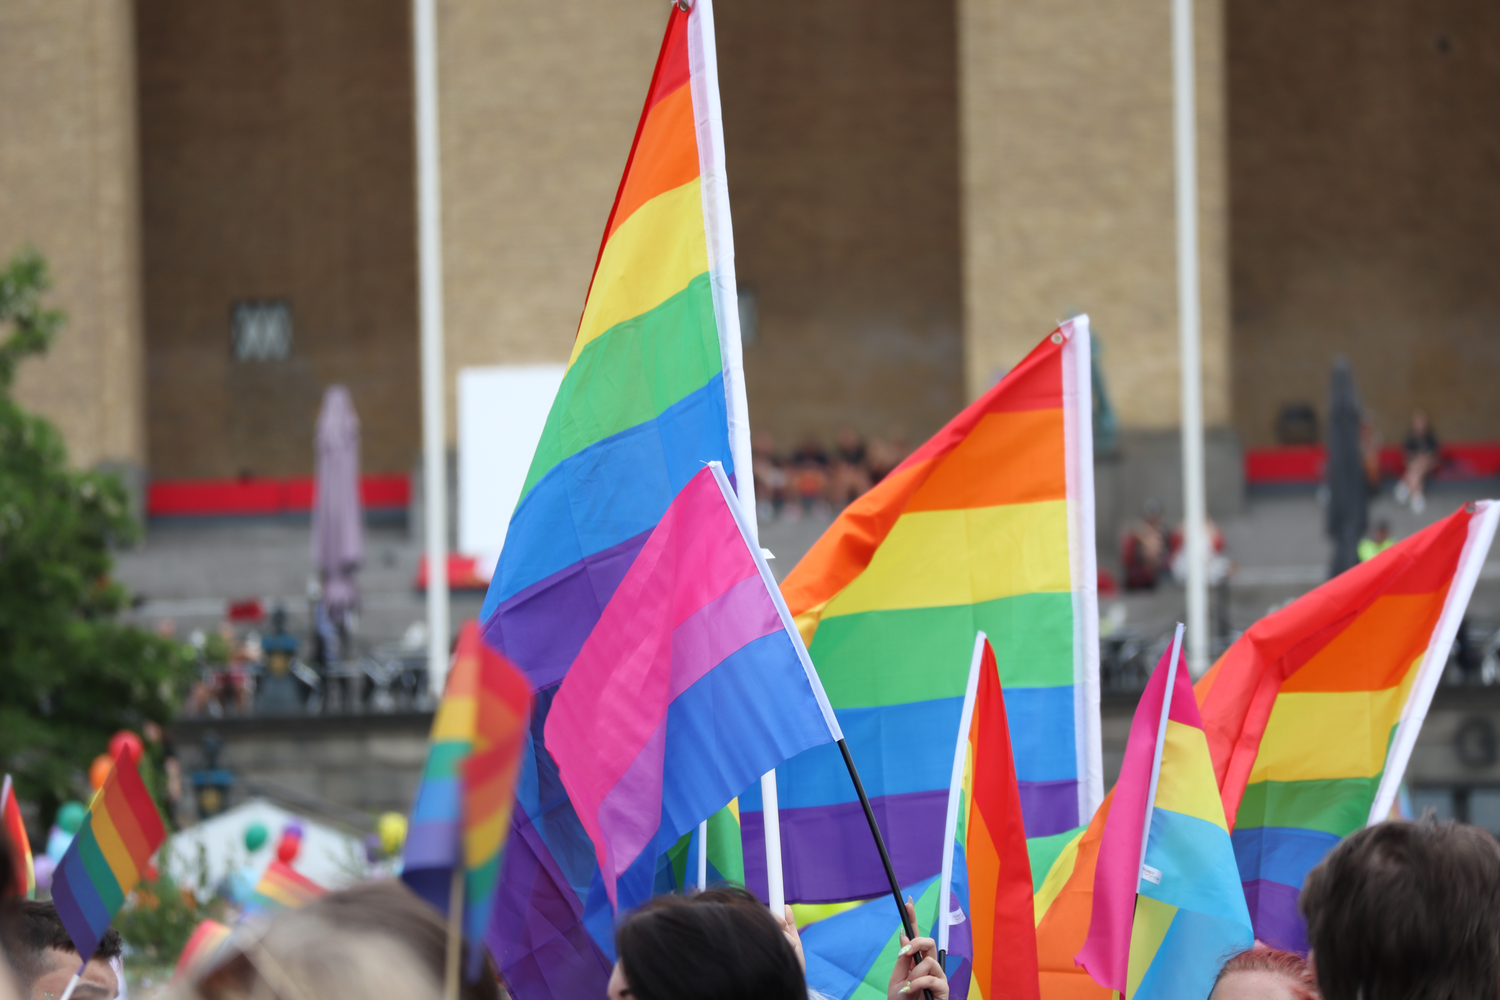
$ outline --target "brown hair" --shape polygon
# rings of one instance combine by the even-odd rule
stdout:
[[[1290,952],[1258,946],[1231,957],[1221,969],[1215,981],[1215,989],[1226,976],[1233,974],[1261,972],[1278,976],[1296,1000],[1320,1000],[1316,979],[1308,963],[1298,955]]]
[[[1500,845],[1487,832],[1471,826],[1425,820],[1417,822],[1385,822],[1358,831],[1343,840],[1307,877],[1298,903],[1307,925],[1313,965],[1320,990],[1327,1000],[1492,1000],[1500,986]]]
[[[76,953],[76,947],[61,920],[53,902],[11,901],[0,942],[10,959],[23,993],[29,990],[31,982],[44,972],[46,965],[41,957],[48,950]],[[113,960],[122,954],[122,941],[118,930],[110,928],[105,931],[91,959]]]

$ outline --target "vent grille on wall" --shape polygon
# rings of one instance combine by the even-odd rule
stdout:
[[[233,357],[238,361],[263,361],[284,360],[289,356],[292,338],[292,321],[289,301],[271,299],[267,300],[242,300],[233,304],[231,312],[231,332]]]

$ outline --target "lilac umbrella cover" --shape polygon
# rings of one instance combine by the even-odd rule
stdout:
[[[324,602],[330,615],[338,617],[358,604],[358,591],[355,575],[363,559],[363,522],[360,493],[359,422],[348,390],[343,385],[331,385],[326,389],[316,428],[316,479],[312,533],[313,559],[322,582]]]

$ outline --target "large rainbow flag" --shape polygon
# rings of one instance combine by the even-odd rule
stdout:
[[[1363,826],[1388,817],[1408,760],[1500,519],[1500,505],[1488,501],[1466,507],[1346,572],[1252,626],[1196,685],[1225,810],[1233,819],[1233,843],[1257,938],[1276,947],[1306,952],[1305,929],[1295,902],[1306,874],[1340,838]]]
[[[90,810],[53,874],[51,893],[59,915],[78,953],[85,961],[94,954],[113,917],[142,876],[152,855],[165,839],[166,832],[156,806],[127,751],[122,749],[92,802]]]
[[[524,676],[481,641],[475,621],[462,625],[444,694],[434,718],[427,759],[411,815],[409,831],[403,849],[403,881],[445,914],[452,900],[455,872],[461,872],[465,936],[474,943],[482,940],[488,927],[499,872],[500,852],[509,829],[522,748],[531,712],[531,694]],[[471,972],[477,969],[483,950],[471,950]]]
[[[1251,946],[1254,940],[1224,811],[1192,686],[1180,657],[1183,629],[1179,624],[1176,638],[1154,670],[1135,712],[1119,780],[1115,786],[1097,863],[1089,937],[1077,957],[1095,981],[1136,1000],[1208,997],[1224,960]]]
[[[1090,353],[1086,316],[1061,325],[1000,381],[842,513],[781,585],[864,779],[902,885],[914,883],[939,872],[952,760],[975,632],[988,632],[997,652],[1028,838],[1058,835],[1091,816],[1102,795],[1098,702],[1098,655],[1092,464]],[[808,751],[777,769],[787,900],[822,903],[873,897],[889,890],[838,750],[825,747]],[[747,877],[752,889],[765,891],[763,824],[758,788],[742,797]]]
[[[1305,931],[1295,903],[1306,874],[1343,835],[1387,816],[1500,517],[1500,505],[1487,501],[1465,508],[1317,588],[1252,626],[1198,682],[1195,689],[1256,938],[1274,946],[1306,952]],[[1041,881],[1035,902],[1043,1000],[1107,1000],[1110,991],[1093,983],[1072,961],[1087,936],[1098,853],[1109,808],[1102,807],[1085,830],[1070,838]]]
[[[696,0],[688,11],[673,5],[636,134],[604,233],[566,374],[548,417],[481,613],[484,639],[524,670],[536,691],[536,703],[489,941],[512,993],[520,997],[603,995],[612,962],[612,916],[590,843],[544,746],[542,731],[555,691],[640,549],[676,494],[709,460],[723,463],[745,511],[754,509],[735,279],[711,0]]]

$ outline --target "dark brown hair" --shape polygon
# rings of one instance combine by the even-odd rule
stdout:
[[[29,991],[30,984],[47,969],[44,953],[50,949],[76,954],[76,948],[61,920],[53,903],[36,901],[12,902],[5,925],[3,939],[4,949],[18,978],[22,993]],[[122,943],[118,930],[109,927],[102,937],[91,959],[111,960],[121,955]]]
[[[1320,1000],[1315,977],[1308,963],[1302,957],[1290,952],[1258,946],[1242,952],[1230,958],[1221,969],[1215,981],[1215,989],[1228,974],[1260,972],[1278,976],[1296,1000]]]
[[[664,896],[651,900],[626,919],[616,932],[616,950],[632,995],[639,1000],[806,1000],[808,992],[798,960],[782,929],[752,894],[737,888],[717,888],[692,897]]]
[[[1362,829],[1345,838],[1307,877],[1298,903],[1307,924],[1312,963],[1325,1000],[1494,1000],[1500,987],[1500,844],[1479,827],[1425,820],[1417,822],[1386,822]]]

